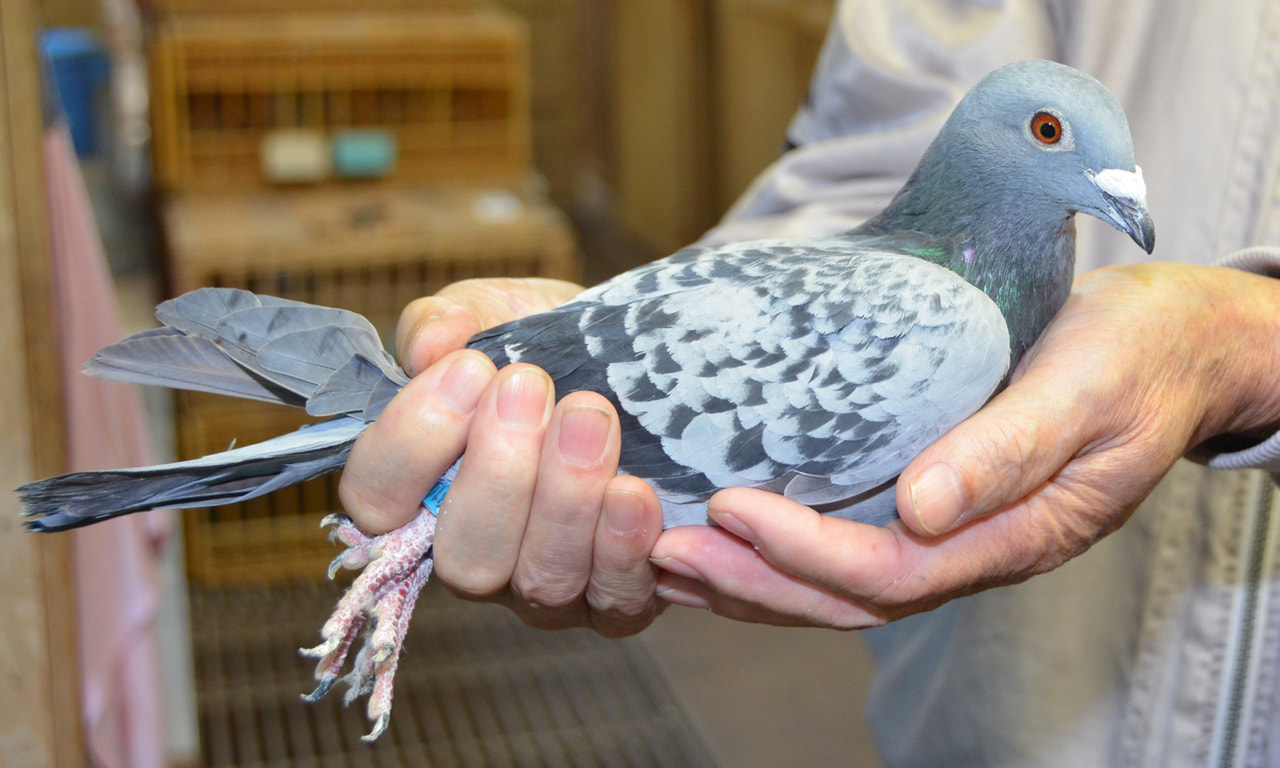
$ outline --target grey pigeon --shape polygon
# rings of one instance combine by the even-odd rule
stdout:
[[[1150,253],[1155,236],[1125,116],[1115,100],[1097,80],[1060,64],[1029,60],[1001,68],[983,79],[959,104],[902,190],[882,213],[850,233],[817,240],[768,240],[685,250],[607,281],[555,309],[483,332],[468,342],[501,365],[518,361],[540,365],[554,378],[558,393],[594,389],[617,405],[623,426],[622,470],[650,481],[663,500],[666,526],[706,522],[705,502],[719,487],[765,487],[833,514],[880,525],[894,517],[892,484],[911,458],[986,402],[1066,300],[1074,267],[1074,214],[1081,211],[1112,223]],[[238,501],[342,467],[353,440],[407,380],[364,319],[351,313],[225,289],[204,289],[161,304],[156,314],[164,326],[105,349],[86,366],[89,373],[107,379],[196,389],[305,406],[311,414],[335,418],[273,440],[194,461],[149,468],[65,475],[20,487],[30,529],[58,530],[152,507],[209,505]],[[347,700],[368,692],[374,739],[387,727],[395,666],[414,599],[430,573],[434,513],[449,481],[446,475],[410,525],[380,537],[366,537],[345,516],[329,516],[335,538],[348,546],[330,568],[365,568],[322,631],[323,644],[303,652],[319,657],[317,698],[332,687],[356,634],[371,616],[372,629],[353,666]]]

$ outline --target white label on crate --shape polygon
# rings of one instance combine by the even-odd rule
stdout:
[[[473,216],[479,221],[492,223],[509,222],[518,218],[524,213],[524,204],[518,196],[508,191],[493,191],[478,194],[473,198],[472,205]]]
[[[322,132],[302,129],[274,130],[263,137],[260,150],[262,171],[265,177],[273,183],[304,183],[321,181],[333,173],[329,140]]]

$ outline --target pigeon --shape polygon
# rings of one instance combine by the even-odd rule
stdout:
[[[737,485],[770,489],[830,514],[879,525],[894,519],[893,483],[914,456],[991,399],[1069,295],[1074,267],[1074,213],[1086,213],[1110,223],[1150,254],[1155,234],[1124,111],[1101,83],[1084,73],[1049,61],[1022,61],[991,72],[960,101],[904,186],[882,212],[851,232],[819,239],[774,239],[686,249],[608,280],[559,307],[481,332],[468,342],[500,365],[528,362],[546,369],[560,394],[590,389],[611,399],[623,424],[621,471],[646,479],[663,500],[665,526],[707,523],[706,502],[716,490]],[[31,530],[62,530],[143,509],[211,505],[244,500],[342,468],[354,440],[408,380],[367,320],[354,313],[230,289],[201,289],[165,302],[156,309],[161,326],[100,351],[85,370],[102,379],[194,389],[300,406],[324,421],[278,438],[190,461],[144,468],[70,474],[19,487]],[[335,685],[361,630],[367,634],[345,680],[348,703],[366,693],[374,740],[388,727],[395,670],[414,602],[430,574],[435,519],[457,463],[423,501],[423,510],[403,529],[368,537],[342,514],[323,521],[344,549],[328,569],[363,569],[321,630],[322,644],[302,652],[318,658],[316,700]]]

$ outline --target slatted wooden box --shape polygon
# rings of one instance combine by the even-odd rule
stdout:
[[[540,276],[579,280],[580,266],[570,226],[558,210],[533,193],[373,187],[356,190],[321,189],[289,195],[268,192],[235,196],[186,196],[169,201],[162,210],[174,293],[205,286],[230,286],[349,309],[368,316],[389,343],[400,310],[409,301],[460,279],[485,276]],[[317,528],[323,515],[340,510],[334,475],[242,504],[186,512],[187,567],[194,582],[209,584],[315,579],[337,551]],[[306,419],[297,409],[190,393],[179,396],[176,410],[180,453],[186,458],[257,441],[294,429]]]
[[[319,11],[349,12],[359,10],[428,10],[432,11],[470,9],[483,5],[488,0],[149,0],[148,7],[157,13],[215,13],[219,14],[312,13]]]
[[[526,27],[515,15],[495,10],[414,11],[385,9],[360,12],[238,13],[165,13],[155,20],[151,50],[151,91],[154,169],[157,185],[167,193],[253,190],[272,184],[262,172],[263,140],[278,130],[303,129],[324,134],[350,129],[378,129],[394,136],[399,158],[387,182],[404,185],[430,183],[519,183],[530,170],[528,48]]]

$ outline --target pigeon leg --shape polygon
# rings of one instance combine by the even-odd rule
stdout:
[[[301,654],[321,659],[316,669],[317,689],[302,698],[312,701],[322,698],[334,685],[358,634],[365,628],[364,645],[357,654],[352,672],[343,680],[351,686],[344,700],[348,704],[360,695],[371,694],[367,712],[376,725],[364,739],[371,742],[384,731],[389,720],[394,675],[400,651],[418,595],[428,579],[433,564],[430,556],[437,516],[425,506],[411,522],[400,528],[379,536],[366,536],[344,515],[329,515],[321,524],[335,526],[331,537],[349,547],[329,565],[330,579],[341,568],[364,568],[340,601],[321,631],[322,643],[314,648],[301,649]]]
[[[367,714],[374,726],[370,733],[361,738],[368,743],[376,740],[385,730],[389,721],[392,701],[394,678],[403,644],[417,599],[432,570],[432,560],[428,558],[421,561],[411,574],[401,579],[379,599],[374,611],[376,623],[368,639],[358,655],[352,671],[344,680],[350,687],[344,698],[344,704],[349,704],[361,695],[369,695]]]

